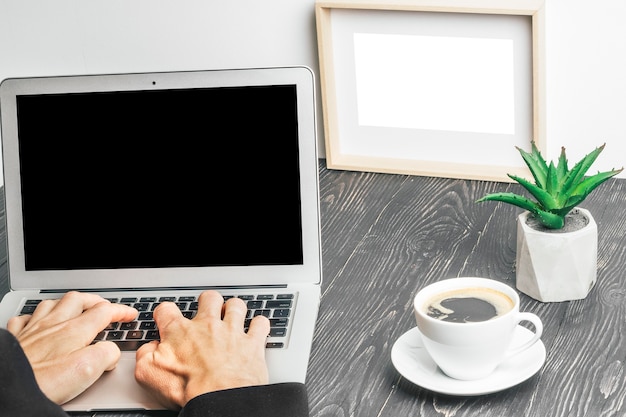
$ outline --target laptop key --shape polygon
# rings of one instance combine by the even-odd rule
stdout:
[[[139,330],[131,330],[133,331],[128,331],[126,337],[127,340],[138,339],[143,339],[144,335],[144,332]]]
[[[145,322],[141,322],[139,326],[139,329],[144,330],[152,330],[156,329],[156,323],[153,321],[143,321]]]
[[[270,330],[270,334],[268,334],[272,337],[285,337],[286,335],[286,328],[271,328]]]
[[[274,318],[270,319],[270,326],[273,327],[286,327],[288,323],[288,319],[286,318]]]
[[[138,322],[134,321],[133,322],[129,322],[123,323],[120,324],[120,330],[134,330],[137,328],[138,324]]]
[[[141,302],[137,303],[134,303],[133,306],[138,312],[148,311],[150,307],[150,303],[148,302]]]
[[[124,331],[109,331],[106,336],[106,340],[115,340],[122,339],[124,335]]]
[[[266,302],[266,304],[265,308],[271,308],[284,309],[291,308],[292,304],[292,300],[271,300]]]
[[[288,317],[289,317],[291,310],[289,309],[276,309],[275,311],[274,309],[273,317],[277,318]]]
[[[37,306],[38,305],[24,305],[20,313],[22,315],[28,314],[32,314],[35,310]]]
[[[146,334],[145,338],[147,341],[158,340],[160,339],[160,335],[158,330],[149,330],[151,331],[147,331]]]
[[[138,318],[139,321],[152,321],[153,319],[153,312],[151,311],[147,311],[149,312],[143,312],[139,313]]]
[[[263,307],[263,301],[258,301],[258,300],[256,301],[248,301],[247,304],[247,308],[250,309],[254,310],[255,309],[259,309]]]

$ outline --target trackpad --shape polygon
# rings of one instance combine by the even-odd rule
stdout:
[[[106,372],[103,375],[92,387],[73,400],[63,405],[63,408],[68,411],[124,410],[153,409],[165,409],[152,396],[137,383],[134,376],[135,362],[135,352],[122,352],[122,356],[117,366],[114,370]]]

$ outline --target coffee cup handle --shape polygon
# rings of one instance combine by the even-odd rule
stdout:
[[[532,323],[535,327],[534,336],[529,340],[519,346],[516,346],[508,350],[506,354],[506,358],[514,356],[529,348],[537,342],[540,338],[542,334],[543,330],[543,325],[541,319],[533,313],[523,312],[518,314],[518,323],[522,321],[528,321]]]

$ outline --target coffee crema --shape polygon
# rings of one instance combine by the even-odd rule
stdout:
[[[513,309],[514,303],[510,297],[499,291],[488,288],[461,288],[442,292],[430,298],[424,305],[425,313],[430,317],[444,321],[458,323],[466,323],[486,321],[505,314]]]

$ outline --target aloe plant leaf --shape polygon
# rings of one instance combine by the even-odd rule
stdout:
[[[529,211],[548,228],[563,228],[565,216],[577,206],[597,187],[610,178],[622,172],[624,168],[598,173],[592,176],[584,176],[604,148],[605,143],[586,155],[569,170],[564,146],[557,162],[552,162],[548,165],[538,149],[535,142],[531,140],[532,152],[530,153],[516,147],[533,175],[535,183],[520,177],[511,174],[507,175],[522,186],[537,201],[511,193],[498,193],[486,196],[477,201],[497,200],[514,205]]]
[[[602,172],[590,177],[586,177],[576,188],[566,201],[562,203],[562,208],[558,210],[551,210],[554,212],[564,216],[586,199],[591,192],[601,184],[607,180],[623,171],[623,167],[621,169]]]
[[[618,174],[623,171],[623,168],[619,169],[614,169],[610,171],[603,172],[599,172],[592,176],[587,177],[576,186],[571,194],[577,194],[582,195],[586,198],[591,192],[601,184],[610,178]]]
[[[542,224],[548,228],[553,229],[558,229],[562,228],[564,224],[564,220],[563,216],[550,212],[543,210],[539,210],[535,214]]]
[[[563,182],[559,195],[557,196],[558,204],[562,206],[566,204],[566,201],[570,198],[573,193],[573,189],[580,183],[580,178],[583,178],[578,176],[578,172],[583,168],[582,165],[576,165],[572,170],[567,173],[566,177]]]
[[[551,210],[558,207],[555,199],[550,193],[536,185],[525,179],[514,175],[508,175],[509,177],[517,182],[525,188],[530,194],[534,196],[537,200],[538,205],[544,209]]]
[[[477,202],[492,201],[498,201],[514,205],[523,209],[536,213],[540,209],[539,205],[535,202],[527,198],[514,193],[508,192],[501,192],[497,193],[489,194],[477,200]]]
[[[529,211],[534,214],[545,227],[553,229],[557,229],[563,227],[564,219],[559,215],[543,209],[535,202],[525,197],[508,192],[489,194],[477,200],[477,202],[492,201],[498,201],[514,205],[521,208]]]
[[[564,205],[559,209],[553,211],[554,213],[564,217],[584,200],[585,200],[586,196],[580,195],[575,195],[570,197]]]
[[[556,167],[555,167],[553,162],[551,162],[548,168],[546,179],[545,191],[549,193],[553,197],[558,194],[559,186],[558,172]]]
[[[572,190],[582,181],[586,173],[606,145],[604,143],[602,146],[598,147],[588,154],[583,157],[579,162],[575,164],[571,171],[569,171],[563,185],[562,198],[566,200],[572,194]]]
[[[516,147],[530,171],[534,179],[536,184],[540,187],[545,188],[548,167],[546,162],[541,155],[534,141],[531,142],[532,149],[532,153],[529,153],[518,147]]]
[[[561,147],[561,152],[558,160],[557,167],[557,176],[559,180],[559,184],[562,185],[568,172],[568,161],[566,157],[565,147]]]

